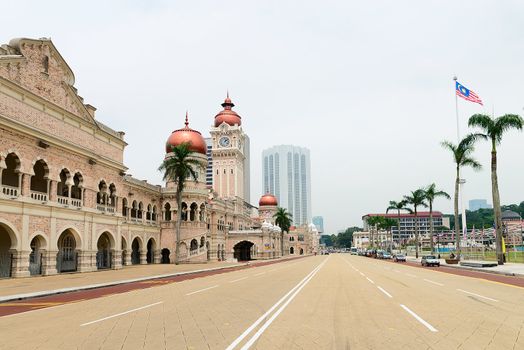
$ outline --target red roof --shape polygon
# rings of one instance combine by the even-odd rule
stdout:
[[[415,217],[415,214],[405,213],[401,213],[400,216],[396,213],[391,213],[391,212],[387,214],[383,213],[379,213],[367,214],[362,217],[362,219],[373,216],[380,216],[392,218],[404,218]],[[429,217],[431,213],[427,212],[418,212],[416,217]],[[441,212],[437,211],[433,211],[433,217],[442,217],[443,215]]]

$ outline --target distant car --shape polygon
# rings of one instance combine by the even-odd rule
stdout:
[[[382,259],[391,259],[392,257],[390,253],[384,252],[382,256]]]
[[[424,266],[440,266],[440,260],[435,257],[437,256],[429,255],[427,256],[423,256],[421,260],[421,265]]]
[[[395,254],[394,261],[397,262],[406,262],[406,256],[402,254],[397,254],[396,256]]]
[[[376,258],[381,259],[383,259],[384,253],[383,251],[378,251],[376,255]]]
[[[353,247],[350,249],[350,254],[353,255],[357,255],[357,248]]]

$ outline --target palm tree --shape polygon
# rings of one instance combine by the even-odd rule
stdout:
[[[417,208],[422,206],[423,207],[427,207],[425,193],[424,189],[420,188],[418,190],[412,191],[410,195],[404,196],[404,200],[405,200],[407,204],[411,204],[414,208],[415,220],[415,236],[416,254],[416,258],[418,258],[419,246],[418,218],[417,213]]]
[[[175,196],[178,208],[177,214],[176,235],[176,249],[175,264],[179,264],[180,225],[181,227],[182,203],[182,195],[187,179],[191,177],[195,181],[197,181],[197,174],[195,168],[202,166],[197,159],[191,157],[193,151],[191,151],[189,143],[182,143],[182,144],[172,147],[172,152],[167,155],[158,170],[164,172],[163,180],[168,181],[172,181],[176,183],[176,191]]]
[[[497,153],[496,146],[501,143],[503,134],[511,129],[522,130],[524,122],[522,118],[518,115],[508,114],[495,118],[491,118],[490,116],[481,114],[475,114],[469,118],[468,125],[471,127],[479,127],[483,131],[482,135],[484,139],[490,139],[492,144],[491,157],[491,167],[492,195],[495,221],[496,239],[496,249],[498,264],[501,265],[505,262],[502,249],[502,227],[501,216],[500,197],[498,188],[497,167]]]
[[[436,198],[441,197],[445,198],[450,199],[449,194],[441,190],[437,190],[435,183],[430,184],[425,190],[425,196],[427,201],[429,205],[430,219],[430,246],[431,254],[433,254],[434,250],[433,236],[434,232],[433,221],[433,203]]]
[[[398,202],[394,201],[390,201],[388,207],[386,211],[386,215],[390,210],[397,210],[397,220],[399,240],[400,240],[400,211],[402,210],[407,211],[412,214],[412,210],[410,208],[406,207],[406,201],[402,200]]]
[[[454,194],[454,220],[456,247],[457,257],[460,257],[460,231],[458,215],[459,184],[460,182],[460,168],[462,167],[469,166],[475,170],[480,170],[481,166],[479,162],[470,156],[474,150],[474,142],[480,136],[477,134],[470,134],[460,141],[458,145],[452,143],[447,141],[442,142],[442,146],[453,154],[453,158],[456,166],[455,193]]]
[[[390,253],[392,253],[393,236],[392,231],[392,227],[396,225],[398,222],[398,220],[387,217],[382,217],[382,219],[380,223],[379,222],[379,227],[389,233],[391,239],[389,249]]]
[[[381,223],[382,219],[382,217],[380,216],[370,216],[367,220],[368,226],[371,226],[370,235],[370,246],[373,247],[374,247],[374,234],[373,230],[376,230],[378,225]]]
[[[286,208],[277,207],[277,212],[272,216],[275,218],[275,222],[281,229],[281,256],[285,255],[284,254],[284,232],[288,233],[292,223],[292,214],[288,212],[287,212]]]

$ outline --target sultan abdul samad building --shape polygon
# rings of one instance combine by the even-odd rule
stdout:
[[[175,228],[177,213],[174,182],[167,182],[163,188],[126,175],[127,169],[123,163],[124,133],[115,131],[95,119],[96,108],[84,102],[74,86],[74,73],[49,39],[38,39],[15,39],[0,49],[0,277],[15,277],[76,271],[82,272],[110,268],[118,269],[130,264],[171,263],[175,260]],[[166,157],[170,156],[171,147],[189,141],[193,156],[201,165],[197,182],[189,181],[183,194],[180,251],[180,260],[184,262],[201,262],[234,258],[243,259],[266,259],[279,257],[283,254],[309,254],[317,251],[318,235],[313,226],[306,225],[282,236],[272,217],[278,205],[274,196],[267,194],[260,199],[258,209],[245,201],[249,189],[244,187],[245,141],[246,137],[241,126],[241,117],[231,109],[235,106],[228,97],[222,105],[224,109],[216,115],[211,129],[213,184],[211,189],[206,186],[207,147],[201,133],[190,128],[186,115],[185,126],[167,136]]]

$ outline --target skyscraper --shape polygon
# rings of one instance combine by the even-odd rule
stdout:
[[[290,145],[282,145],[272,147],[263,151],[262,158],[263,181],[262,187],[263,194],[268,192],[276,196],[280,206],[287,209],[293,216],[293,225],[300,225],[311,223],[311,202],[310,153],[308,149],[301,147]]]
[[[323,233],[324,232],[324,228],[323,224],[324,224],[322,216],[314,216],[312,219],[313,224],[315,225],[319,233]]]

